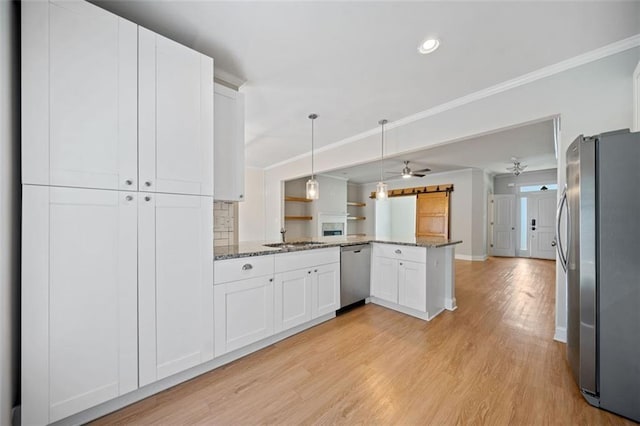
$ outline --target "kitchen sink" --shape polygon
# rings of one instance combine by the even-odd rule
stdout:
[[[264,246],[276,248],[284,248],[282,249],[291,248],[302,247],[314,245],[319,245],[326,244],[326,243],[314,241],[295,241],[293,242],[264,244]]]

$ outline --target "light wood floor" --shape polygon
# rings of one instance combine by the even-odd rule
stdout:
[[[565,361],[565,345],[553,341],[554,327],[554,261],[523,259],[490,258],[487,262],[456,261],[457,298],[459,308],[453,312],[445,312],[429,323],[374,305],[367,305],[214,371],[100,419],[96,424],[305,424],[364,423],[387,424],[485,424],[491,425],[558,424],[631,424],[627,420],[588,405],[579,394]]]

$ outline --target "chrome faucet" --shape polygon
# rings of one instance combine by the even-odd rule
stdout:
[[[282,227],[280,231],[282,238],[282,243],[285,243],[286,242],[285,239],[286,230],[283,226],[283,229]]]

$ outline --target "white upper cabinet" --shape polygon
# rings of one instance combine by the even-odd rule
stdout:
[[[139,31],[139,169],[140,190],[155,192],[213,196],[213,60],[197,52],[141,27]]]
[[[22,424],[48,424],[134,390],[138,387],[137,316],[137,193],[24,185],[23,190],[22,295]]]
[[[215,183],[214,198],[217,200],[244,201],[245,146],[244,135],[244,94],[216,83],[214,87],[215,133],[214,139]]]
[[[22,5],[22,183],[58,186],[157,192],[213,196],[213,60],[199,53],[116,16],[88,2],[51,0],[26,2]]]
[[[138,269],[140,386],[145,385],[202,363],[213,358],[213,204],[211,198],[183,195],[148,193],[139,193],[139,242]]]
[[[89,3],[77,1],[35,1],[22,3],[22,170],[23,184],[34,184],[110,189],[137,190],[137,26]]]

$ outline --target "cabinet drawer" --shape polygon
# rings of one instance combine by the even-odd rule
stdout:
[[[313,249],[290,253],[275,255],[275,273],[293,270],[312,267],[325,264],[340,262],[340,247],[331,247],[324,249]]]
[[[426,263],[426,248],[410,246],[387,244],[379,244],[373,244],[374,255],[394,259],[411,261],[415,262]]]
[[[263,256],[247,257],[243,258],[215,261],[214,266],[214,284],[219,284],[227,282],[242,280],[267,275],[273,275],[274,271],[274,255],[265,255]]]

